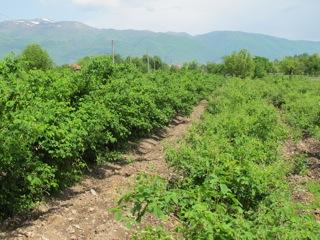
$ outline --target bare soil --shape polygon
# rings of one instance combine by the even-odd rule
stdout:
[[[91,239],[102,240],[114,240],[129,239],[133,229],[128,229],[123,223],[116,221],[109,210],[116,206],[117,199],[134,185],[136,177],[141,172],[154,173],[168,179],[173,175],[173,170],[169,168],[165,160],[162,141],[171,144],[176,144],[187,132],[189,127],[194,123],[200,120],[205,110],[207,103],[203,100],[199,105],[195,107],[189,118],[177,117],[173,120],[169,127],[150,137],[131,144],[136,146],[135,150],[127,153],[125,158],[130,161],[108,164],[96,168],[77,185],[64,191],[61,195],[52,200],[42,204],[34,211],[23,216],[10,219],[0,226],[0,239],[10,239],[69,240]],[[147,219],[147,221],[156,221],[153,219]]]
[[[311,181],[320,181],[320,142],[313,138],[306,138],[297,143],[296,143],[291,140],[287,141],[283,149],[283,153],[284,157],[288,160],[293,160],[294,156],[298,154],[305,154],[307,158],[307,171],[305,175],[292,175],[288,177],[288,181],[293,189],[292,199],[296,202],[307,205],[311,203],[315,200],[313,194],[308,191],[306,185]],[[307,212],[308,214],[312,213],[320,224],[320,209],[316,209],[311,212]]]
[[[320,180],[320,142],[317,140],[313,138],[306,138],[297,143],[291,140],[288,140],[285,144],[283,150],[283,156],[288,160],[292,159],[295,155],[300,154],[305,154],[307,158],[308,171],[305,177],[302,177],[302,179],[299,179],[299,176],[296,175],[292,176],[294,180],[299,181],[305,181],[309,179]]]

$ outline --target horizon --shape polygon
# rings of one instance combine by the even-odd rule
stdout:
[[[156,33],[171,34],[169,33],[176,34],[186,34],[190,36],[198,36],[219,32],[231,32],[236,33],[251,34],[260,35],[292,41],[301,41],[316,42],[320,42],[320,40],[297,39],[292,39],[280,36],[268,34],[261,32],[251,32],[239,30],[227,30],[229,29],[221,30],[214,30],[202,33],[197,34],[193,34],[188,32],[168,31],[158,31],[147,29],[134,29],[132,28],[122,29],[103,27],[97,27],[80,21],[74,20],[62,20],[52,19],[44,17],[36,17],[34,18],[26,18],[14,19],[0,20],[0,23],[6,22],[23,21],[32,21],[39,20],[46,21],[54,23],[67,22],[74,22],[78,23],[83,24],[91,28],[103,30],[107,30],[126,31],[142,31]]]
[[[187,33],[191,35],[199,35],[216,31],[231,31],[251,33],[255,33],[293,40],[320,41],[320,33],[317,29],[317,24],[320,20],[317,13],[320,8],[320,2],[315,0],[284,0],[280,1],[272,0],[267,1],[245,0],[241,1],[235,0],[227,0],[223,2],[215,0],[201,0],[196,3],[190,0],[165,0],[161,1],[155,0],[135,0],[131,1],[125,0],[31,0],[26,2],[22,2],[18,0],[10,0],[12,1],[3,3],[3,10],[0,11],[0,21],[22,19],[46,18],[64,21],[77,21],[96,28],[124,30],[128,29],[137,30],[145,30],[155,32],[168,32]]]

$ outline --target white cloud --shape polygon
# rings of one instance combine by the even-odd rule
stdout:
[[[257,1],[255,0],[227,0],[223,1],[213,0],[147,0],[118,0],[116,4],[112,8],[108,1],[96,0],[73,0],[76,1],[84,1],[91,6],[100,4],[107,7],[108,14],[101,14],[87,22],[102,27],[123,28],[148,29],[158,31],[185,31],[193,33],[199,33],[223,28],[223,24],[231,26],[227,29],[231,28],[236,29],[239,22],[250,22],[251,16],[248,12],[256,12],[261,16],[265,10],[264,5],[270,1],[264,0]]]
[[[120,1],[121,0],[72,0],[73,3],[83,6],[103,6],[114,7],[119,5]]]
[[[317,29],[316,22],[317,11],[320,7],[320,1],[316,0],[211,0],[104,0],[68,0],[73,4],[81,7],[82,10],[90,12],[90,16],[83,21],[91,25],[105,28],[128,29],[145,29],[157,31],[183,31],[196,34],[217,30],[239,30],[251,32],[258,32],[292,38],[304,38],[303,36],[309,34],[315,36],[320,34],[315,34],[313,29]]]

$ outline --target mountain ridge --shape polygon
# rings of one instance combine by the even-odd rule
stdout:
[[[0,22],[0,57],[3,57],[11,51],[19,53],[27,44],[34,43],[38,43],[47,49],[50,54],[58,64],[69,63],[75,62],[82,57],[90,55],[111,54],[111,40],[115,40],[117,53],[123,56],[140,56],[147,53],[159,56],[169,63],[181,63],[194,60],[203,63],[210,61],[220,61],[222,57],[242,48],[246,48],[254,55],[258,55],[274,59],[279,59],[285,56],[306,53],[320,53],[320,41],[293,40],[257,33],[250,33],[238,31],[215,31],[203,34],[195,35],[182,32],[155,32],[147,30],[134,30],[130,29],[124,30],[97,28],[75,21],[55,21],[37,18],[38,19],[23,19]]]

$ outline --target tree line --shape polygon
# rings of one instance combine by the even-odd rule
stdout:
[[[295,75],[301,75],[320,76],[320,54],[314,54],[310,55],[308,54],[304,54],[286,57],[280,60],[276,60],[272,61],[267,58],[259,56],[252,56],[248,50],[243,49],[238,52],[235,52],[230,55],[224,57],[223,62],[218,64],[216,63],[209,63],[205,66],[207,71],[210,73],[227,75],[232,76],[244,78],[249,77],[256,78],[260,78],[270,74]]]
[[[167,70],[176,71],[181,69],[184,70],[201,70],[208,73],[245,78],[261,78],[270,74],[295,75],[299,75],[320,76],[320,54],[304,54],[292,56],[288,56],[280,60],[276,60],[272,61],[267,58],[259,56],[253,56],[246,48],[224,57],[221,63],[210,62],[206,64],[200,64],[195,61],[183,64],[182,66],[178,65],[170,65],[166,63],[158,56],[151,56],[145,55],[141,57],[122,57],[119,55],[115,55],[115,63],[127,63],[135,66],[143,72],[158,70]],[[25,69],[36,69],[47,70],[54,67],[54,62],[46,51],[37,44],[31,44],[25,48],[25,49],[17,59]],[[83,66],[90,62],[93,57],[88,57],[81,58],[77,63],[81,66]],[[65,67],[68,65],[64,65],[61,67]]]

